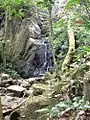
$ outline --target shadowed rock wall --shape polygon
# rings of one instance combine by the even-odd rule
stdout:
[[[8,44],[6,44],[6,51],[7,59],[8,59],[13,62],[16,66],[17,71],[21,74],[21,76],[26,78],[27,77],[31,77],[35,75],[36,74],[35,71],[37,72],[38,68],[39,68],[40,64],[44,64],[42,63],[38,64],[36,57],[36,56],[40,54],[37,54],[37,53],[45,49],[42,48],[41,50],[40,46],[43,41],[43,39],[46,40],[46,36],[48,36],[49,29],[48,26],[48,16],[47,12],[43,11],[40,11],[34,8],[34,9],[29,8],[25,16],[26,17],[21,20],[22,19],[15,19],[11,21],[8,21],[7,36]],[[3,31],[3,28],[4,30],[3,25],[0,30],[0,35],[2,35],[1,38],[4,34]],[[39,57],[39,56],[37,58],[41,59]]]

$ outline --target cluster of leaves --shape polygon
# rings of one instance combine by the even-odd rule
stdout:
[[[85,31],[87,30],[88,31],[90,27],[90,12],[89,14],[90,8],[90,1],[88,0],[68,0],[67,4],[66,5],[65,9],[68,13],[70,18],[72,21],[73,24],[74,22],[73,27],[75,23],[75,25],[78,25],[75,27],[82,27],[86,30]],[[72,11],[73,9],[73,13]]]
[[[53,116],[56,117],[62,116],[64,113],[70,110],[82,110],[90,108],[89,103],[90,102],[85,102],[83,97],[83,99],[82,99],[78,97],[75,97],[72,101],[70,100],[66,101],[62,101],[58,104],[57,104],[53,107],[51,108],[50,112],[50,116],[53,117]]]
[[[63,101],[60,102],[50,109],[47,108],[36,110],[37,113],[48,114],[46,115],[52,117],[50,118],[55,117],[59,117],[63,115],[64,113],[69,111],[70,110],[79,110],[90,109],[89,102],[85,102],[84,100],[84,96],[83,98],[78,97],[74,97],[72,101],[71,100],[67,100]]]
[[[45,7],[48,8],[52,5],[54,4],[54,0],[36,0],[36,4],[40,6],[38,7],[45,8]]]
[[[89,40],[90,36],[90,32],[85,29],[82,28],[80,29],[77,28],[76,35],[76,42],[78,46],[77,51],[75,56],[76,56],[77,61],[80,61],[80,59],[85,58],[83,57],[87,55],[90,54],[90,38]]]
[[[31,0],[1,0],[0,3],[0,9],[8,12],[9,19],[11,19],[13,17],[23,17],[24,15],[23,8],[24,6],[28,6],[32,3]]]
[[[56,46],[60,44],[60,42],[64,41],[62,42],[68,41],[67,38],[67,30],[66,32],[67,27],[66,27],[64,19],[60,20],[54,23],[53,24],[54,38],[53,42],[54,46]]]

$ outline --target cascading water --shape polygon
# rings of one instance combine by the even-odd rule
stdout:
[[[43,41],[42,46],[43,44],[45,50],[44,53],[45,51],[44,56],[44,62],[42,68],[42,69],[46,69],[45,68],[47,65],[47,46]]]
[[[44,41],[40,43],[37,51],[36,58],[36,67],[37,65],[36,70],[34,73],[35,76],[42,76],[43,75],[50,70],[53,66],[53,60],[52,53],[49,49],[50,45],[50,43],[44,40]]]
[[[44,43],[45,49],[45,61],[43,67],[43,69],[46,64],[46,72],[48,72],[53,66],[53,58],[52,53],[49,48],[50,46],[49,42],[45,41]]]

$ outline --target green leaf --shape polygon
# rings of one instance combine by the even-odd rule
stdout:
[[[83,46],[82,49],[87,52],[90,52],[90,46]]]
[[[37,110],[34,112],[41,113],[49,113],[49,109],[48,108],[44,108],[42,109]]]
[[[66,3],[65,9],[70,9],[73,5],[80,4],[80,0],[68,0],[67,5]]]

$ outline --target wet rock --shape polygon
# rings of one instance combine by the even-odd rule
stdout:
[[[90,110],[87,109],[87,110],[82,111],[84,110],[80,111],[79,112],[76,117],[75,120],[89,120],[90,118]]]
[[[21,100],[18,98],[9,96],[5,95],[7,96],[1,96],[2,107],[3,109],[3,114],[4,114],[17,106],[18,100]]]
[[[8,87],[7,90],[9,92],[11,92],[15,94],[15,96],[19,97],[23,96],[24,92],[26,89],[20,86],[16,85],[12,85]]]

